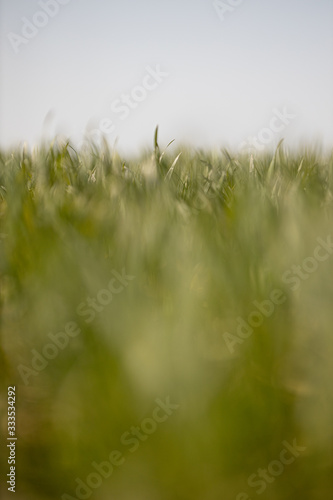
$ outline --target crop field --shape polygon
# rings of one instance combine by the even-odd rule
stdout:
[[[1,426],[2,444],[0,454],[2,499],[13,498],[6,481],[17,474],[16,500],[90,499],[95,500],[328,500],[333,491],[333,328],[333,154],[313,146],[291,150],[281,142],[273,152],[237,154],[229,150],[208,151],[182,146],[160,146],[157,128],[152,148],[135,157],[124,158],[106,144],[89,144],[80,150],[61,138],[32,150],[25,146],[0,151],[0,200]],[[9,434],[8,386],[15,397],[15,434]],[[15,470],[10,468],[10,452],[15,453]]]

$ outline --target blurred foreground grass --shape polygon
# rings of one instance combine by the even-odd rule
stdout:
[[[90,495],[97,500],[117,499],[206,500],[262,498],[272,500],[328,500],[333,492],[333,397],[332,393],[333,255],[321,249],[322,261],[313,258],[320,237],[326,243],[332,235],[333,156],[314,151],[287,152],[281,145],[274,154],[240,155],[183,149],[181,156],[161,152],[156,140],[154,152],[126,162],[105,146],[78,152],[61,140],[32,152],[23,147],[0,154],[1,402],[1,479],[4,498],[10,497],[5,484],[8,466],[6,398],[8,384],[17,386],[17,500],[60,499],[64,493],[76,498],[77,477],[84,481],[94,470],[91,462],[104,462],[115,448],[122,453],[126,461]],[[164,402],[167,396],[180,407],[143,440],[133,453],[121,441],[122,434],[152,415],[158,398]],[[271,475],[262,494],[247,479],[279,457],[285,442],[295,441],[307,449],[275,478]],[[285,300],[254,326],[246,338],[225,336],[225,332],[236,336],[240,317],[247,323],[249,315],[259,309],[252,303],[266,301],[277,288]],[[100,304],[114,271],[135,277],[105,305]],[[70,321],[81,331],[62,348],[45,348],[53,335],[63,331]],[[41,355],[49,354],[45,367],[38,372],[31,364],[37,351]],[[98,300],[84,317],[89,298]]]

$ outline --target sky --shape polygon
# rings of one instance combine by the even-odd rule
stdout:
[[[10,147],[22,141],[35,144],[42,139],[50,140],[57,134],[64,135],[79,145],[84,137],[99,140],[103,136],[121,151],[135,152],[153,144],[154,128],[159,124],[160,142],[166,144],[174,138],[177,145],[187,142],[197,147],[265,148],[274,147],[283,136],[289,145],[316,141],[328,147],[333,145],[333,0],[8,0],[0,0],[1,17],[0,74],[0,147]]]

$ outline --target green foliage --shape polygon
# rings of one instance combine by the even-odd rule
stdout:
[[[60,498],[64,492],[75,497],[75,477],[86,478],[93,470],[90,462],[106,460],[112,449],[122,449],[127,460],[94,494],[94,498],[235,499],[241,491],[256,499],[256,491],[246,483],[249,476],[279,457],[285,440],[306,446],[306,451],[268,486],[261,499],[328,499],[331,493],[333,400],[332,393],[333,255],[323,261],[293,289],[284,274],[314,255],[318,236],[325,240],[332,234],[333,155],[314,151],[288,152],[280,143],[274,154],[235,155],[229,151],[195,151],[187,147],[175,152],[161,151],[156,128],[153,152],[131,160],[122,159],[106,145],[76,151],[70,143],[57,139],[50,145],[31,151],[25,148],[0,153],[0,220],[1,396],[4,403],[7,384],[17,386],[18,484],[24,499]],[[123,433],[151,414],[157,398],[168,397],[180,407],[132,455],[119,443]],[[21,365],[31,367],[32,349],[41,353],[51,334],[64,331],[65,325],[74,320],[81,330],[42,371],[30,376],[25,384],[17,368]],[[224,333],[237,334],[238,317],[247,321],[256,301],[268,300],[274,288],[284,293],[285,301],[230,352]],[[79,305],[108,287],[114,271],[123,272],[136,277],[88,322],[76,312]]]

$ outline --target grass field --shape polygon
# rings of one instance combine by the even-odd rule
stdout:
[[[171,152],[160,149],[156,132],[154,148],[137,158],[124,159],[104,145],[79,151],[60,139],[32,151],[25,147],[0,153],[1,385],[1,461],[3,498],[11,498],[4,481],[9,471],[7,437],[7,385],[16,387],[16,500],[92,498],[99,500],[246,500],[259,498],[273,500],[328,500],[333,490],[333,399],[331,385],[333,377],[333,245],[333,155],[305,147],[291,153],[282,143],[274,153],[234,154],[229,151],[202,151],[185,147]]]

